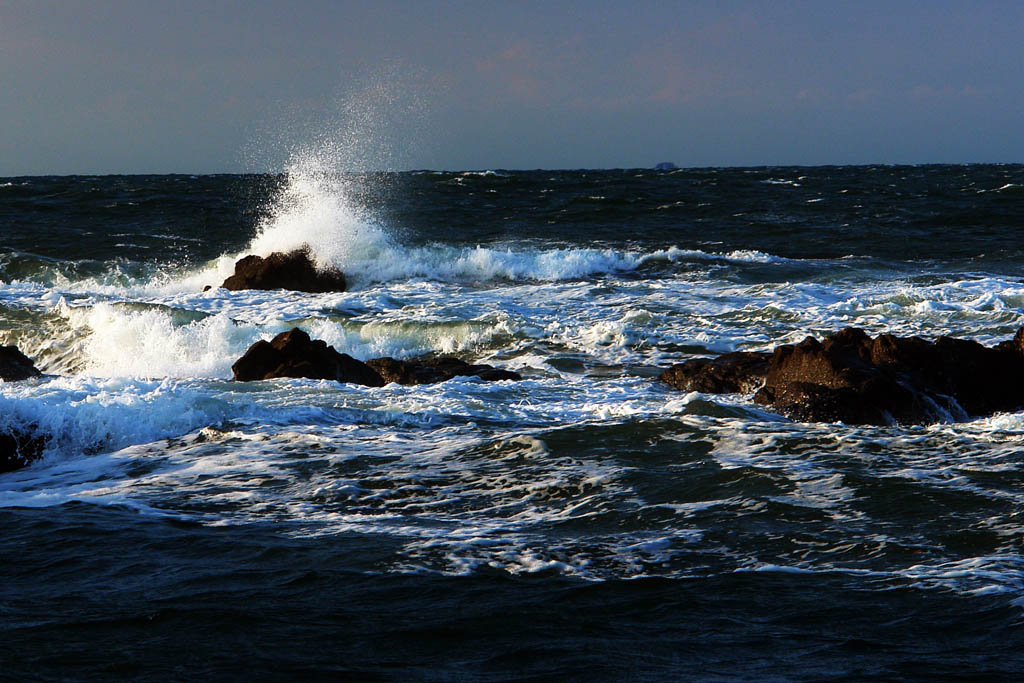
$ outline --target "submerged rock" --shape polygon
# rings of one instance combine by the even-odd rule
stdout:
[[[35,367],[31,359],[24,355],[16,346],[0,346],[0,379],[7,381],[18,381],[42,375],[40,371]]]
[[[249,381],[284,377],[326,379],[377,387],[393,382],[409,385],[427,384],[445,381],[457,376],[475,376],[487,381],[512,380],[522,379],[517,373],[494,368],[488,365],[472,365],[453,358],[438,358],[421,361],[403,361],[385,357],[372,359],[365,363],[339,352],[321,340],[313,340],[298,327],[276,336],[272,341],[257,341],[232,367],[235,380]]]
[[[337,270],[318,270],[312,259],[308,247],[287,253],[275,252],[265,258],[255,255],[249,255],[236,262],[234,274],[226,279],[221,287],[231,290],[258,289],[262,290],[283,289],[313,293],[342,292],[346,290],[347,284],[344,274]]]
[[[489,365],[473,365],[455,358],[444,357],[418,361],[404,361],[385,357],[367,360],[366,363],[380,374],[385,381],[408,385],[428,384],[445,381],[458,376],[475,376],[487,381],[520,380],[521,376],[514,372],[495,368]]]
[[[859,328],[847,328],[820,341],[810,337],[795,345],[781,345],[771,354],[726,354],[714,360],[687,361],[664,372],[661,378],[678,388],[713,393],[747,392],[757,389],[754,400],[796,420],[880,425],[899,424],[923,424],[964,420],[1024,408],[1024,328],[1011,340],[990,348],[973,341],[942,337],[932,342],[918,337],[901,338],[886,333],[873,339]],[[767,369],[756,358],[767,358]]]
[[[35,424],[25,428],[11,428],[0,433],[0,473],[13,471],[24,467],[41,457],[44,450],[50,439],[50,435],[40,433],[35,430]]]

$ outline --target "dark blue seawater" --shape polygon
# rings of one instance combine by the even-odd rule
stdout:
[[[658,383],[660,368],[692,357],[733,350],[761,350],[849,326],[930,337],[946,334],[995,343],[1024,325],[1024,165],[339,174],[307,163],[279,176],[133,176],[0,178],[0,343],[19,345],[48,376],[0,386],[0,428],[30,427],[51,437],[42,461],[0,479],[0,680],[26,680],[1018,680],[1024,669],[1024,414],[1001,414],[967,423],[885,428],[793,423],[738,395],[685,394]],[[356,358],[447,354],[517,370],[525,380],[489,384],[468,378],[431,386],[370,388],[314,380],[232,383],[230,365],[253,343],[297,325]],[[353,287],[347,293],[231,292],[217,289],[239,255],[310,245],[319,263],[343,268]]]

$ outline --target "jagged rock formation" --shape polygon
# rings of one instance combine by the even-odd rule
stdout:
[[[708,393],[752,393],[762,386],[769,367],[771,354],[766,353],[736,352],[722,355],[716,358],[698,358],[674,366],[662,373],[660,379],[681,390]]]
[[[732,353],[713,359],[694,359],[664,371],[661,378],[679,389],[714,393],[749,392],[755,389],[754,401],[799,421],[842,422],[853,424],[923,424],[961,420],[1024,409],[1024,327],[1010,340],[990,348],[973,341],[942,336],[933,342],[917,337],[904,338],[884,333],[873,339],[859,328],[847,328],[820,341],[810,337],[795,345],[781,345],[770,354]]]
[[[321,340],[313,340],[302,330],[295,328],[276,336],[273,340],[256,342],[232,367],[235,380],[247,381],[285,377],[328,379],[376,387],[392,382],[415,385],[442,382],[457,376],[475,376],[487,381],[512,380],[522,379],[517,373],[494,368],[488,365],[472,365],[453,358],[438,358],[421,361],[403,361],[385,357],[372,359],[364,363],[336,350]]]
[[[31,359],[24,355],[16,346],[0,346],[0,379],[7,381],[18,381],[42,375],[35,366]]]
[[[382,386],[386,383],[376,372],[360,361],[339,352],[321,340],[312,340],[302,329],[294,328],[290,331],[279,334],[270,342],[261,340],[252,345],[247,351],[232,367],[235,380],[248,381],[285,377],[335,380],[341,382],[348,382],[370,386]]]
[[[308,247],[287,253],[275,252],[265,258],[255,255],[249,255],[236,262],[234,274],[226,279],[221,287],[231,290],[258,289],[262,290],[283,289],[313,293],[334,292],[342,292],[346,290],[347,284],[344,274],[337,270],[318,270],[312,259]]]

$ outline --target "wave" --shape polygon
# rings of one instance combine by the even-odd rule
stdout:
[[[274,251],[287,251],[308,245],[319,267],[341,269],[356,287],[382,282],[411,279],[487,281],[510,280],[556,281],[631,270],[651,261],[676,261],[695,258],[767,263],[785,259],[754,251],[738,251],[727,254],[715,254],[675,248],[648,254],[610,249],[576,248],[534,249],[485,247],[463,248],[439,245],[411,247],[396,243],[389,233],[364,213],[354,209],[347,196],[356,189],[354,179],[315,168],[302,168],[292,172],[268,219],[247,251],[265,256]],[[492,170],[479,174],[496,175]]]
[[[57,261],[22,253],[0,254],[0,278],[9,282],[34,282],[57,287],[63,292],[85,292],[113,296],[187,293],[218,285],[232,273],[236,260],[247,254],[265,255],[308,247],[319,268],[337,268],[345,273],[352,289],[364,289],[375,284],[411,280],[447,281],[473,284],[516,281],[552,282],[627,272],[654,264],[706,261],[729,263],[779,263],[787,260],[761,251],[744,250],[720,253],[674,247],[653,251],[585,246],[546,246],[526,243],[461,246],[439,243],[406,244],[366,206],[365,196],[379,196],[367,184],[381,180],[375,175],[340,172],[329,151],[296,157],[289,166],[279,189],[265,208],[252,240],[241,250],[225,253],[200,267],[141,261]],[[459,175],[502,176],[500,170],[467,171]]]
[[[238,410],[192,383],[169,379],[146,381],[130,379],[53,378],[44,381],[5,386],[0,398],[0,431],[14,427],[25,428],[51,437],[44,452],[44,459],[57,459],[115,449],[179,435],[224,419]]]
[[[318,267],[339,269],[345,273],[350,289],[359,290],[385,283],[413,280],[447,282],[476,285],[492,283],[569,281],[603,275],[620,274],[660,265],[693,263],[746,264],[781,264],[799,261],[755,250],[719,252],[673,247],[650,251],[579,247],[532,247],[525,245],[482,245],[462,247],[436,243],[410,247],[397,243],[379,227],[363,224],[345,227],[337,233],[324,228],[298,231],[285,222],[280,230],[262,234],[240,253],[224,255],[196,270],[164,269],[155,264],[106,264],[101,272],[95,267],[73,269],[39,261],[27,266],[5,268],[0,259],[0,277],[17,286],[39,285],[56,287],[64,293],[144,296],[198,293],[208,286],[216,286],[232,274],[236,260],[247,254],[263,255],[309,246]]]
[[[366,242],[351,245],[343,257],[324,259],[321,251],[317,260],[344,271],[355,288],[366,287],[372,284],[413,279],[477,283],[520,281],[550,282],[579,279],[597,275],[623,273],[657,263],[716,262],[740,264],[788,263],[789,259],[753,250],[738,250],[726,253],[706,252],[675,247],[651,252],[588,248],[563,248],[535,249],[507,246],[503,248],[494,246],[454,247],[437,244],[418,247],[401,247],[368,231]]]
[[[994,192],[1000,193],[1007,192],[1014,194],[1019,194],[1024,192],[1024,185],[1013,183],[1007,183],[997,188],[985,189],[976,190],[978,194]]]
[[[511,177],[511,174],[493,170],[484,170],[480,171],[466,171],[459,174],[460,176],[465,177],[479,176],[482,177]]]
[[[51,310],[40,311],[9,333],[0,334],[0,342],[17,344],[46,373],[101,378],[184,378],[231,379],[231,366],[257,339],[268,339],[297,325],[341,351],[360,359],[387,356],[408,358],[430,353],[461,353],[500,346],[521,333],[505,314],[493,313],[470,319],[414,319],[377,314],[373,319],[355,319],[346,314],[324,316],[321,306],[282,310],[279,292],[254,292],[242,311],[210,313],[163,304],[132,302],[93,302],[71,305],[61,299]]]
[[[557,281],[632,270],[650,262],[694,259],[768,263],[786,260],[756,251],[735,251],[725,255],[673,248],[652,253],[592,248],[535,248],[480,246],[469,248],[444,245],[408,246],[397,241],[391,232],[355,200],[374,179],[370,176],[339,173],[330,155],[310,154],[292,160],[284,182],[259,225],[256,236],[243,253],[263,256],[308,247],[318,267],[339,269],[345,273],[354,289],[381,282],[414,279],[479,282],[519,280]],[[203,275],[208,279],[229,274],[232,263],[240,254],[220,259]],[[485,170],[460,173],[462,177],[475,176],[502,177],[502,171]]]

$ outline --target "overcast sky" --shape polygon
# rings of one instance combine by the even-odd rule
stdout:
[[[146,1],[0,0],[0,175],[84,173],[238,172],[277,169],[299,151],[327,147],[343,166],[380,169],[593,168],[650,166],[665,160],[688,166],[1024,161],[1024,2],[942,2],[938,0],[871,2],[704,1],[700,2],[490,2]]]

